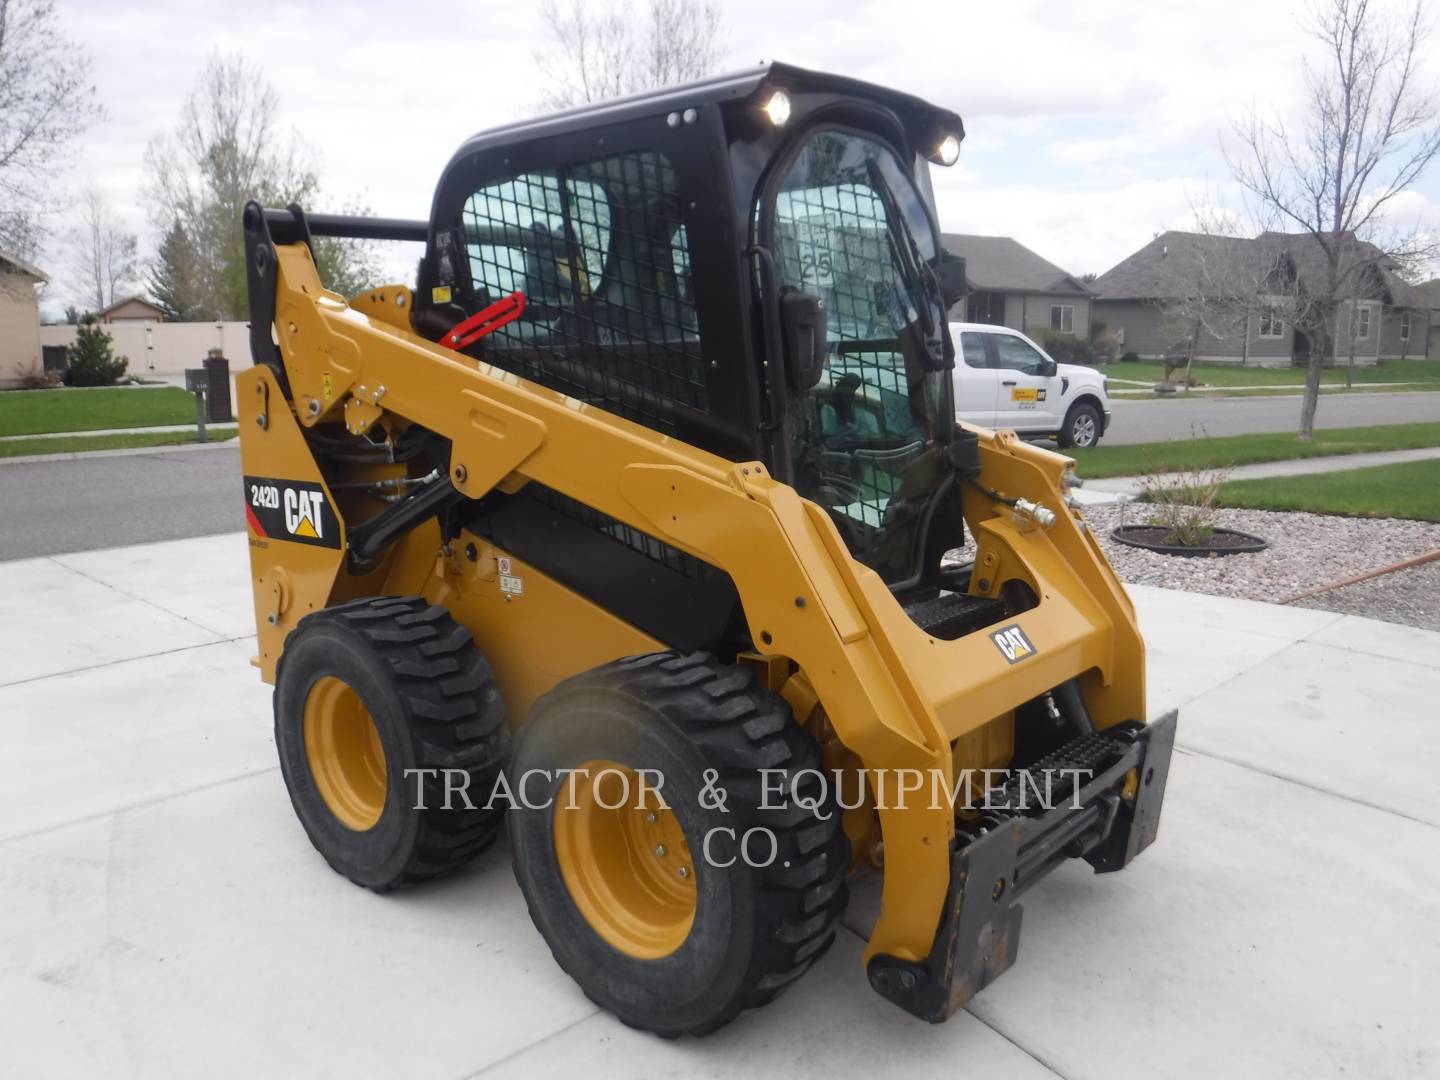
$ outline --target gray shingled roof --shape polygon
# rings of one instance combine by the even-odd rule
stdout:
[[[963,234],[943,233],[942,242],[947,251],[966,259],[966,277],[971,288],[976,290],[1049,293],[1053,292],[1084,295],[1088,290],[1069,274],[1011,238]]]
[[[1306,234],[1267,232],[1256,238],[1240,238],[1172,231],[1160,235],[1093,281],[1091,288],[1097,300],[1171,299],[1180,283],[1194,279],[1198,267],[1212,275],[1228,265],[1243,269],[1248,277],[1258,278],[1282,259],[1288,259],[1301,283],[1323,280],[1327,271],[1325,256],[1318,242]],[[1367,242],[1351,239],[1342,253],[1342,267],[1358,261],[1370,261],[1395,307],[1427,307],[1421,293],[1400,278],[1392,261]]]
[[[1424,306],[1434,309],[1440,309],[1440,278],[1436,278],[1413,287],[1420,297]]]
[[[1169,299],[1175,297],[1178,283],[1188,280],[1207,262],[1216,265],[1239,256],[1252,242],[1248,240],[1172,231],[1160,235],[1091,283],[1092,294],[1100,300]]]

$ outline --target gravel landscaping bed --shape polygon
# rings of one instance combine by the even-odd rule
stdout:
[[[1233,509],[1222,511],[1216,524],[1254,534],[1271,542],[1267,551],[1212,558],[1166,556],[1121,544],[1109,537],[1110,530],[1122,521],[1139,524],[1145,520],[1146,507],[1134,504],[1125,507],[1104,505],[1088,507],[1084,514],[1121,579],[1132,583],[1277,603],[1301,592],[1440,548],[1440,524],[1392,519],[1364,519],[1312,514]],[[1311,598],[1303,606],[1353,614],[1440,631],[1440,564],[1431,564]]]
[[[1294,605],[1400,623],[1423,629],[1440,632],[1440,563],[1432,563],[1424,566],[1397,572],[1300,601]]]

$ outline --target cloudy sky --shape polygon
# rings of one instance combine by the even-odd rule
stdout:
[[[1207,0],[1206,4],[1105,0],[1065,5],[1039,0],[886,0],[840,4],[818,0],[723,0],[727,67],[774,58],[895,86],[959,111],[969,131],[958,167],[935,170],[941,222],[946,230],[1013,236],[1073,273],[1102,272],[1166,228],[1186,228],[1192,204],[1227,197],[1228,173],[1218,143],[1230,117],[1253,105],[1282,112],[1295,109],[1301,88],[1300,64],[1310,45],[1296,27],[1307,5],[1279,0]],[[93,55],[95,82],[109,115],[92,129],[63,182],[71,192],[95,183],[139,234],[146,254],[156,240],[138,201],[145,144],[171,128],[209,55],[239,51],[262,67],[281,98],[282,119],[314,147],[329,191],[362,196],[379,215],[425,217],[439,170],[466,135],[533,112],[537,91],[532,53],[548,43],[536,3],[351,0],[326,3],[260,0],[224,5],[213,0],[56,0],[65,31]],[[1440,228],[1440,172],[1437,167],[1398,210]],[[46,256],[52,269],[63,265],[63,252],[54,244]]]

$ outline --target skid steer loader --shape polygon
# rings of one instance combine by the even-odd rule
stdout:
[[[928,169],[957,159],[961,118],[905,93],[775,64],[487,131],[465,142],[441,176],[428,222],[330,216],[248,205],[244,221],[255,367],[240,376],[241,444],[261,675],[274,684],[275,737],[289,795],[311,842],[338,873],[379,892],[453,871],[508,829],[514,868],[533,920],[559,963],[590,997],[629,1024],[668,1036],[709,1032],[783,991],[831,944],[852,872],[883,872],[882,908],[863,956],[872,988],[916,1016],[940,1022],[1016,960],[1023,892],[1067,858],[1118,871],[1156,837],[1175,714],[1145,725],[1144,654],[1132,607],[1072,500],[1073,463],[1015,437],[956,424],[946,311],[965,294],[963,263],[942,251]],[[325,289],[312,254],[316,235],[423,242],[416,282],[345,298]]]

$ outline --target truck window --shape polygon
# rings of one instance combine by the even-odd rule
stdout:
[[[997,361],[1000,368],[1034,375],[1039,374],[1044,362],[1043,356],[1034,348],[1020,338],[1006,334],[991,335],[995,344]]]

